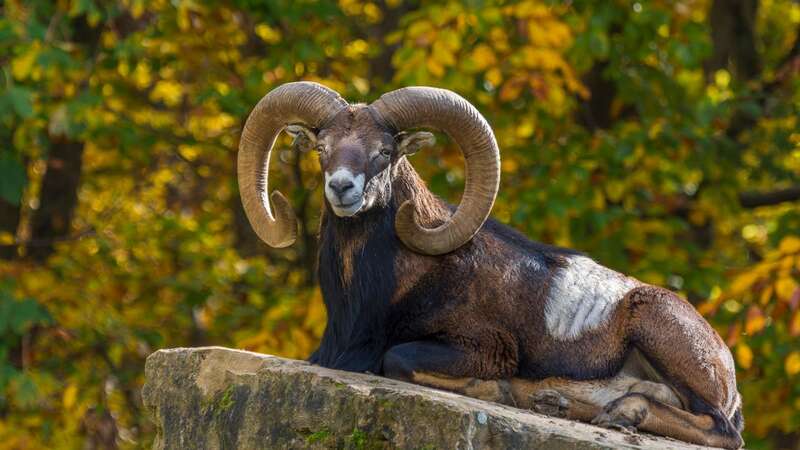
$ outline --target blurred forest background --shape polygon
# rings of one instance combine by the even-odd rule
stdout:
[[[221,345],[298,358],[308,357],[322,334],[325,313],[314,279],[316,232],[322,198],[317,157],[291,153],[286,139],[272,167],[271,185],[289,193],[301,223],[299,242],[287,250],[270,249],[257,240],[243,214],[236,185],[235,161],[240,131],[250,109],[270,89],[289,80],[316,80],[337,90],[351,101],[371,101],[385,91],[410,84],[452,88],[475,103],[495,129],[502,151],[501,192],[492,215],[537,240],[583,250],[610,267],[680,292],[701,310],[733,349],[745,404],[747,447],[800,449],[800,77],[800,4],[790,0],[535,1],[275,0],[186,1],[8,0],[0,3],[0,427],[0,448],[149,448],[155,427],[144,417],[140,394],[145,356],[159,347]],[[435,192],[457,202],[464,182],[459,152],[445,141],[436,149],[411,159]]]

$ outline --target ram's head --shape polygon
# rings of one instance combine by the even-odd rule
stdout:
[[[411,249],[424,254],[442,254],[452,251],[470,240],[487,218],[497,193],[499,180],[499,152],[492,130],[477,110],[464,99],[451,91],[425,87],[409,87],[386,93],[371,105],[350,105],[335,92],[317,83],[298,82],[285,84],[268,93],[256,106],[246,122],[240,144],[238,171],[240,189],[245,211],[256,233],[271,247],[291,246],[296,237],[296,217],[286,198],[278,191],[271,193],[272,208],[267,196],[269,157],[277,135],[284,129],[294,136],[296,149],[318,151],[324,178],[325,197],[334,214],[341,217],[356,216],[390,197],[393,168],[402,158],[434,143],[434,137],[430,132],[409,130],[427,127],[443,131],[455,141],[463,153],[466,165],[465,191],[460,205],[449,220],[436,228],[426,228],[419,223],[412,202],[405,202],[397,211],[395,226],[398,237]]]

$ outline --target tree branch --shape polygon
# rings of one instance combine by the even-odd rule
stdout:
[[[7,248],[15,249],[16,247],[37,248],[47,248],[51,247],[55,244],[64,242],[77,241],[87,237],[95,236],[97,234],[95,230],[91,229],[88,229],[69,236],[61,236],[46,238],[23,240],[16,240],[12,243],[8,244],[0,244],[0,250]]]
[[[800,200],[800,186],[792,186],[792,187],[765,192],[744,192],[739,195],[739,200],[742,207],[747,208],[754,208],[762,206],[767,206],[776,205],[781,203]]]

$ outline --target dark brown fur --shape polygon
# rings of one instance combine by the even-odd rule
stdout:
[[[378,122],[367,106],[354,106],[338,116],[316,136],[326,145],[319,156],[324,171],[346,165],[352,172],[365,174],[369,207],[352,217],[337,217],[327,202],[320,230],[319,276],[329,318],[320,348],[310,357],[312,362],[344,370],[370,371],[465,393],[523,405],[528,401],[519,394],[542,392],[541,380],[562,380],[548,383],[583,407],[573,416],[585,420],[601,411],[610,419],[602,425],[619,425],[625,413],[635,410],[638,422],[631,425],[700,443],[722,443],[729,448],[740,445],[738,416],[739,400],[729,351],[716,333],[689,304],[665,289],[645,285],[632,290],[603,325],[572,340],[553,338],[546,329],[544,308],[553,277],[576,252],[532,242],[517,232],[490,219],[468,243],[450,253],[434,257],[418,254],[405,247],[393,232],[396,209],[406,200],[413,201],[424,225],[438,226],[454,209],[433,195],[397,149],[396,132]],[[676,404],[684,404],[687,413],[631,389],[634,383],[626,378],[619,392],[622,397],[629,392],[646,398],[594,404],[586,393],[618,380],[625,363],[641,353],[638,379],[662,384]],[[395,152],[385,160],[375,156],[376,146],[391,146]],[[485,387],[479,380],[495,380]],[[705,442],[697,436],[714,436]]]

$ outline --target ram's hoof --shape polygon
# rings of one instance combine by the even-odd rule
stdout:
[[[647,413],[649,404],[647,398],[640,394],[628,394],[610,403],[605,407],[603,412],[599,414],[592,420],[592,424],[603,427],[617,429],[621,431],[634,433],[641,422]]]
[[[570,403],[568,399],[555,390],[542,390],[531,395],[532,409],[538,413],[550,416],[563,418],[566,417]]]

